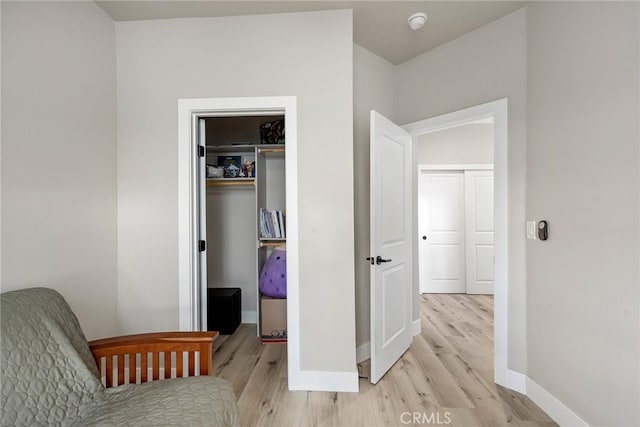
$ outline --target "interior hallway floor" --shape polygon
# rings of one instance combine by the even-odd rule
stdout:
[[[554,422],[527,397],[496,385],[493,381],[493,296],[446,294],[423,294],[420,301],[422,333],[414,338],[411,347],[376,386],[368,380],[369,361],[359,364],[360,378],[360,393],[351,393],[287,391],[286,345],[262,345],[255,333],[255,325],[242,324],[232,336],[220,336],[214,344],[214,374],[227,379],[232,383],[238,399],[242,426],[348,426],[450,425],[455,426],[556,426]]]

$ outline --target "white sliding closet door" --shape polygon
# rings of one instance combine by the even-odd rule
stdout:
[[[466,289],[467,294],[493,294],[494,290],[494,184],[493,171],[487,170],[483,171],[465,171],[465,207],[466,251],[466,276],[467,280]]]
[[[465,244],[464,221],[464,174],[459,171],[425,172],[420,173],[419,182],[419,222],[421,230],[419,251],[420,257],[420,293],[465,293]]]
[[[493,170],[441,171],[432,171],[422,170],[419,176],[419,284],[421,293],[448,293],[493,294],[494,284],[494,184]]]

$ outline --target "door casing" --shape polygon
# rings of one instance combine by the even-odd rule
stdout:
[[[494,117],[494,188],[495,194],[494,205],[495,231],[494,235],[495,259],[494,310],[494,379],[496,383],[522,393],[526,392],[526,375],[508,368],[509,346],[508,326],[510,314],[509,305],[509,291],[508,287],[509,267],[508,233],[509,227],[508,204],[508,100],[505,98],[407,124],[402,127],[415,137],[464,124],[474,120],[484,119]],[[414,287],[415,291],[414,320],[419,326],[418,288],[417,255],[417,237],[414,248]],[[414,235],[418,237],[417,215],[414,215]],[[414,189],[417,182],[417,162],[414,177]],[[524,312],[525,307],[516,307],[519,311]],[[417,212],[417,203],[414,203],[414,212]]]
[[[178,99],[178,280],[179,328],[183,331],[195,331],[202,328],[202,306],[203,290],[199,270],[197,191],[199,187],[196,156],[197,152],[198,117],[283,114],[285,118],[286,150],[286,181],[287,231],[288,235],[287,248],[287,304],[288,334],[287,357],[289,389],[307,389],[300,365],[299,293],[298,194],[298,179],[297,98],[293,96],[282,96],[278,97],[243,97]]]

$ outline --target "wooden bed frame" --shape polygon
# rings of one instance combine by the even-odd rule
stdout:
[[[133,384],[172,378],[181,377],[212,374],[212,341],[220,334],[214,332],[179,332],[157,333],[130,335],[96,340],[89,342],[89,346],[97,365],[99,373],[105,387],[111,387],[128,383]],[[161,378],[160,354],[163,359],[162,367],[163,377]],[[196,354],[200,363],[196,366]],[[114,366],[118,371],[114,376]],[[187,369],[183,368],[187,360]],[[149,368],[153,369],[150,374]]]

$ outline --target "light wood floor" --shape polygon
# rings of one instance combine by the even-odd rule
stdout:
[[[221,336],[214,344],[214,374],[232,381],[238,399],[243,426],[391,426],[448,424],[454,426],[555,426],[552,420],[525,396],[493,384],[493,297],[487,296],[424,294],[420,302],[422,333],[414,338],[411,347],[376,386],[368,381],[368,361],[359,365],[360,377],[360,393],[292,392],[287,390],[286,345],[262,345],[255,335],[255,325],[241,325],[233,336]],[[411,422],[413,413],[417,413],[417,423]]]

